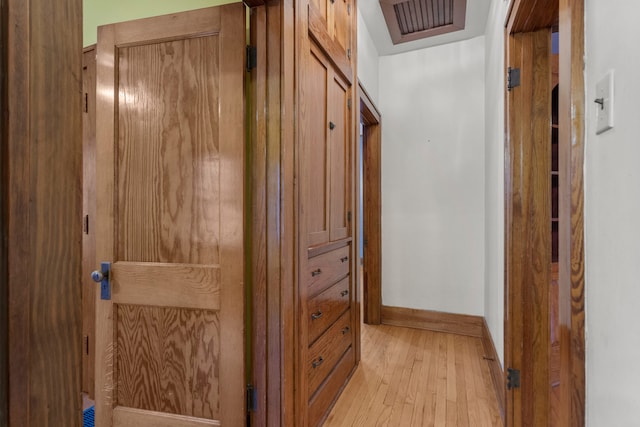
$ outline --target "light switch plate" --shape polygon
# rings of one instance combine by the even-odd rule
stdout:
[[[597,121],[596,134],[600,134],[614,127],[614,71],[610,70],[602,79],[597,82],[596,87],[596,99]]]

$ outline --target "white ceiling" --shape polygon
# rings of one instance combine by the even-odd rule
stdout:
[[[485,31],[485,27],[491,0],[467,0],[466,20],[465,29],[460,31],[440,35],[410,42],[393,45],[392,41],[387,28],[385,20],[380,7],[379,0],[358,0],[358,7],[359,11],[375,44],[380,56],[389,55],[455,42],[483,35]]]

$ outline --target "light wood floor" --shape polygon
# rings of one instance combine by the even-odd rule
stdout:
[[[485,360],[481,340],[477,338],[382,325],[378,326],[362,325],[362,361],[325,422],[324,427],[376,426],[465,427],[502,426],[501,420],[488,366]]]

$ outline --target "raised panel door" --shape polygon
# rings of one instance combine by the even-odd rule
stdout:
[[[350,186],[350,174],[349,170],[350,160],[350,113],[348,104],[349,100],[349,86],[334,73],[330,83],[330,134],[329,138],[330,158],[330,240],[333,241],[349,237],[349,208]]]
[[[237,426],[245,423],[244,398],[245,381],[244,306],[244,87],[245,7],[240,3],[100,27],[98,42],[97,180],[98,260],[111,262],[111,299],[100,300],[97,305],[96,380],[96,422],[102,426]]]

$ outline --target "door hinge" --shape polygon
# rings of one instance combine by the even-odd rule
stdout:
[[[257,66],[257,47],[248,45],[246,48],[246,67],[248,72],[249,72]]]
[[[83,335],[83,341],[85,353],[87,355],[89,355],[89,339],[88,335]]]
[[[521,86],[520,85],[520,69],[518,68],[514,68],[508,67],[507,76],[507,88],[510,92],[513,88]]]
[[[89,233],[89,215],[85,215],[84,217],[83,224],[83,229],[84,233],[88,235]]]
[[[247,387],[246,396],[247,412],[255,412],[257,409],[257,392],[252,384],[248,384]]]
[[[84,96],[84,112],[87,113],[88,113],[88,93],[85,93]]]
[[[352,101],[350,97],[347,102],[347,106],[350,111],[352,107]]]
[[[348,48],[347,51],[347,55],[348,59],[351,59],[351,48]]]
[[[351,13],[351,5],[349,2],[347,5],[347,14],[350,15]]]
[[[507,374],[507,389],[509,390],[517,388],[520,388],[520,370],[509,368],[508,367]]]
[[[352,217],[351,211],[348,211],[347,214],[347,221],[351,222],[349,221],[351,221],[351,217]]]

